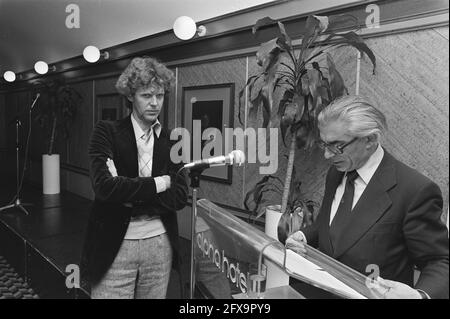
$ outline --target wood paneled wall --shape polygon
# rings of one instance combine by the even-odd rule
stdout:
[[[177,85],[178,89],[177,108],[177,124],[181,126],[182,103],[183,87],[196,86],[200,86],[210,84],[235,83],[234,113],[233,117],[234,127],[242,127],[238,119],[238,91],[245,85],[246,77],[246,59],[242,58],[229,60],[216,62],[182,67],[178,68],[178,81]],[[241,207],[242,200],[244,168],[233,168],[232,186],[220,183],[202,180],[199,196],[224,204],[235,207]]]
[[[2,174],[3,175],[6,171],[7,162],[6,145],[6,113],[5,96],[0,94],[0,174]]]

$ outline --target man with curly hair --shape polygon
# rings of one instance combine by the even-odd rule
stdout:
[[[150,57],[134,58],[118,79],[115,89],[130,101],[132,106],[131,114],[126,118],[116,121],[99,121],[94,130],[89,144],[90,172],[95,198],[89,221],[82,259],[83,274],[86,275],[91,285],[91,297],[96,299],[101,298],[135,298],[140,299],[165,298],[172,266],[172,258],[176,256],[178,233],[176,211],[184,207],[187,199],[187,187],[184,176],[179,176],[178,171],[181,164],[175,165],[170,158],[170,151],[172,144],[169,133],[161,126],[158,117],[163,105],[164,95],[174,81],[173,72],[155,59]]]

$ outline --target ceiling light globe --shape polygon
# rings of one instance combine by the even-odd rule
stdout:
[[[191,18],[187,16],[179,16],[175,21],[173,27],[174,32],[177,37],[182,40],[188,40],[194,37],[195,33],[196,33],[197,29],[195,21]]]
[[[14,82],[16,78],[16,76],[14,72],[10,71],[6,71],[3,76],[6,81],[9,82]]]
[[[39,74],[45,74],[47,73],[49,68],[47,63],[43,61],[39,61],[35,63],[34,67],[35,71]]]
[[[86,61],[90,63],[94,63],[98,61],[100,57],[100,52],[98,48],[94,46],[87,46],[83,51],[83,56]]]

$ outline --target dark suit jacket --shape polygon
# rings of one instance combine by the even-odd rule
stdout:
[[[91,179],[95,195],[95,200],[91,211],[82,258],[82,271],[91,284],[99,281],[109,268],[117,254],[129,225],[132,209],[122,204],[129,203],[146,207],[150,215],[158,215],[164,224],[175,252],[175,258],[178,246],[178,231],[176,211],[184,207],[187,200],[187,187],[184,175],[175,176],[181,164],[177,165],[173,164],[170,158],[170,151],[172,144],[168,130],[162,129],[159,139],[155,134],[152,172],[152,176],[171,175],[171,188],[157,195],[155,182],[153,177],[138,177],[138,157],[136,140],[130,116],[120,121],[100,121],[96,126],[91,137],[89,149]],[[106,165],[107,158],[111,158],[116,166],[118,177],[112,177]]]
[[[366,272],[367,265],[374,264],[379,266],[379,275],[383,278],[403,282],[413,287],[413,270],[415,264],[422,271],[415,288],[424,290],[432,298],[449,298],[449,244],[446,226],[440,220],[443,202],[439,187],[430,180],[413,169],[401,163],[385,151],[382,161],[353,210],[351,220],[337,242],[332,246],[330,241],[329,230],[330,211],[335,192],[344,174],[331,167],[326,178],[324,199],[317,220],[309,227],[303,230],[309,244],[330,256],[368,276],[373,270]]]

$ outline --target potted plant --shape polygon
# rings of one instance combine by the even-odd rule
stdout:
[[[58,194],[60,191],[60,159],[59,155],[55,150],[58,140],[68,140],[71,125],[75,118],[79,106],[82,102],[82,97],[80,93],[60,79],[48,82],[42,81],[36,83],[41,91],[42,97],[36,108],[34,119],[45,132],[47,153],[42,155],[43,185],[43,194]]]
[[[256,211],[260,210],[265,195],[271,192],[281,192],[281,203],[278,207],[281,215],[278,231],[279,239],[283,240],[289,234],[297,230],[303,225],[312,221],[312,202],[298,196],[301,183],[295,178],[294,167],[296,147],[310,151],[319,137],[317,117],[321,110],[333,100],[348,93],[342,77],[336,68],[330,51],[343,46],[351,46],[357,49],[361,54],[369,57],[375,71],[376,61],[373,53],[364,42],[362,38],[353,31],[338,33],[334,30],[339,26],[346,25],[350,22],[354,28],[358,27],[354,17],[347,15],[329,16],[331,17],[310,15],[307,19],[301,38],[301,44],[298,49],[294,48],[291,39],[282,23],[268,17],[258,20],[253,28],[253,34],[260,33],[262,28],[277,25],[278,36],[272,40],[262,43],[256,54],[258,65],[262,68],[259,73],[250,77],[238,96],[240,101],[247,87],[250,102],[249,117],[256,119],[259,110],[262,109],[263,127],[278,127],[281,131],[283,142],[289,151],[286,176],[283,181],[273,176],[264,176],[247,194],[245,201],[246,209],[251,200],[255,205]],[[282,95],[275,108],[274,94],[278,89]],[[292,186],[297,190],[292,195],[291,193]],[[242,107],[240,102],[240,113]]]
[[[279,177],[271,175],[266,175],[257,183],[253,189],[249,190],[246,194],[244,202],[244,207],[252,213],[249,217],[249,222],[252,215],[256,221],[265,213],[270,212],[280,215],[277,227],[277,237],[283,243],[287,238],[291,229],[296,230],[312,224],[315,219],[315,212],[321,206],[318,202],[308,199],[301,189],[302,182],[298,179],[294,178],[291,179],[290,191],[289,195],[285,214],[280,214],[281,205],[277,204],[273,199],[266,195],[270,192],[281,196],[284,188],[282,180]],[[295,167],[293,167],[293,175],[295,178]]]

